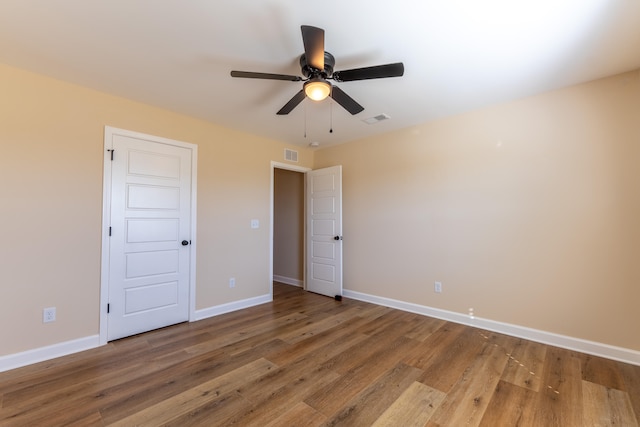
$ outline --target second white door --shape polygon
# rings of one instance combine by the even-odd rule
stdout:
[[[306,196],[307,200],[307,234],[306,238],[307,246],[307,290],[313,292],[333,297],[342,295],[342,172],[341,165],[307,172]]]

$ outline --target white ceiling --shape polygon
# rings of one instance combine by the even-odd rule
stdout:
[[[315,141],[326,146],[393,130],[501,102],[640,68],[640,0],[347,0],[302,1],[295,0],[2,0],[0,4],[0,62],[238,129],[303,146]],[[325,49],[336,57],[335,71],[403,61],[406,75],[398,78],[336,83],[366,109],[353,117],[330,99],[317,103],[306,99],[290,115],[277,117],[276,113],[303,85],[299,82],[230,78],[231,69],[300,75],[298,60],[303,51],[300,24],[325,28]],[[372,125],[365,124],[362,120],[385,112],[392,119]]]

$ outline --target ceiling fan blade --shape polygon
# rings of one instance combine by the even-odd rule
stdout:
[[[298,76],[278,74],[266,73],[253,72],[241,71],[231,71],[231,76],[234,77],[246,78],[261,79],[277,80],[292,81],[303,81],[302,77]]]
[[[339,104],[344,108],[350,113],[354,115],[364,110],[364,108],[348,95],[337,86],[333,85],[330,96]]]
[[[308,65],[311,67],[321,71],[324,70],[324,30],[316,27],[303,25],[301,28],[306,60]]]
[[[392,77],[398,77],[404,74],[404,64],[400,62],[398,63],[389,64],[353,69],[333,72],[333,79],[337,81],[343,82],[359,80],[374,79]]]
[[[277,115],[286,115],[290,113],[296,106],[304,100],[306,96],[303,89],[301,90],[289,100],[277,113]]]

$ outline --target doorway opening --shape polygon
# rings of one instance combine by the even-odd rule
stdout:
[[[275,235],[275,222],[274,207],[276,195],[275,178],[277,168],[297,172],[302,176],[304,192],[302,196],[303,216],[303,234],[291,243],[298,248],[294,258],[296,263],[301,255],[303,262],[301,287],[305,290],[341,299],[342,290],[342,166],[338,165],[315,170],[272,162],[271,178],[270,241],[270,294],[273,299],[274,276],[288,283],[299,286],[299,278],[287,279],[286,273],[274,273],[275,262],[288,261],[279,259],[276,261],[274,255],[274,241],[283,237]],[[284,226],[288,231],[295,228],[285,222]],[[302,241],[303,249],[299,249],[300,241]],[[291,200],[287,204],[292,205]]]
[[[277,168],[274,171],[274,196],[273,219],[274,226],[273,243],[273,281],[303,288],[304,280],[304,246],[305,202],[304,183],[305,175],[301,172]]]
[[[271,270],[271,294],[273,298],[273,281],[305,289],[305,174],[312,169],[272,162],[271,175],[271,258],[270,262]]]

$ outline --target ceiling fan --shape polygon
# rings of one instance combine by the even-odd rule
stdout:
[[[300,58],[301,71],[305,78],[299,76],[245,71],[231,71],[231,77],[262,79],[293,81],[297,82],[304,81],[303,88],[286,103],[276,114],[283,115],[288,114],[307,97],[313,100],[320,101],[329,96],[353,115],[365,110],[362,106],[338,87],[331,84],[328,80],[333,80],[337,82],[344,82],[402,76],[404,72],[403,62],[333,72],[335,59],[332,54],[324,50],[324,30],[316,27],[303,25],[301,27],[304,51]]]

